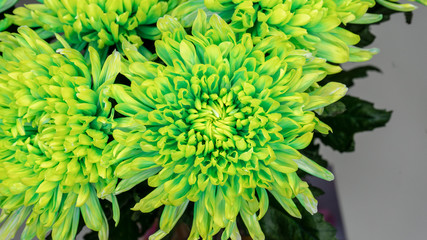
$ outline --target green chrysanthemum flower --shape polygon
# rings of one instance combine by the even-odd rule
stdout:
[[[125,39],[141,47],[140,51],[146,52],[150,54],[143,45],[143,39],[155,40],[159,38],[161,32],[154,26],[158,18],[162,16],[171,8],[175,7],[180,0],[97,0],[70,0],[66,1],[56,0],[45,0],[43,4],[30,4],[25,7],[18,8],[14,11],[14,15],[7,16],[15,21],[14,23],[21,26],[26,25],[32,27],[42,27],[49,32],[62,33],[69,43],[76,44],[78,49],[84,47],[86,42],[101,49],[107,46],[113,45]],[[116,46],[120,47],[121,43]]]
[[[237,39],[231,27],[215,14],[208,22],[204,13],[200,11],[192,29],[192,35],[187,35],[184,29],[175,19],[168,17],[160,19],[158,25],[163,34],[162,40],[156,42],[156,51],[166,66],[144,60],[142,56],[135,53],[129,43],[124,49],[130,61],[123,64],[123,74],[131,80],[131,86],[113,85],[110,95],[118,102],[115,109],[125,117],[117,119],[117,127],[113,133],[115,139],[104,152],[103,160],[117,165],[115,176],[122,178],[116,189],[116,194],[125,191],[148,178],[148,184],[156,188],[133,208],[147,213],[165,204],[160,221],[160,230],[149,239],[160,239],[170,232],[190,202],[194,202],[194,219],[190,239],[210,239],[223,228],[222,239],[240,239],[235,217],[240,214],[253,239],[264,239],[258,220],[263,217],[268,208],[268,191],[272,194],[293,217],[301,216],[293,201],[295,196],[310,213],[317,212],[317,203],[305,182],[298,177],[296,171],[300,169],[327,180],[333,180],[333,174],[297,152],[310,144],[315,129],[326,134],[330,129],[318,119],[313,111],[336,101],[344,95],[347,89],[343,84],[331,83],[321,87],[315,83],[325,76],[328,68],[334,69],[321,59],[311,58],[307,51],[295,50],[292,44],[280,37],[272,36],[255,45],[249,34],[244,34],[241,39]]]
[[[297,49],[303,49],[308,50],[318,57],[321,57],[335,63],[343,63],[349,61],[365,61],[370,59],[377,50],[364,50],[353,46],[360,41],[360,37],[341,27],[340,24],[359,18],[366,13],[367,9],[375,4],[374,0],[368,1],[357,1],[309,0],[206,0],[191,0],[182,4],[178,7],[172,13],[180,19],[187,25],[191,25],[194,13],[194,6],[206,8],[210,11],[216,12],[230,24],[234,32],[243,34],[249,32],[255,37],[264,37],[281,33],[285,33],[287,38],[295,45]]]
[[[103,197],[113,202],[115,221],[119,216],[117,201],[114,195],[105,196],[109,186],[114,186],[117,180],[113,175],[113,168],[100,165],[101,154],[108,141],[111,127],[111,106],[106,93],[119,71],[120,61],[120,54],[116,52],[107,59],[102,69],[98,53],[91,48],[89,50],[91,68],[79,52],[71,48],[58,36],[65,48],[58,50],[61,54],[55,53],[53,49],[34,32],[26,27],[18,28],[19,34],[0,33],[0,102],[0,207],[2,211],[0,219],[3,223],[0,227],[0,239],[10,239],[23,222],[28,218],[22,239],[32,239],[36,236],[42,240],[51,229],[53,239],[74,239],[81,214],[88,228],[99,232],[100,239],[108,239],[108,224],[97,197]]]

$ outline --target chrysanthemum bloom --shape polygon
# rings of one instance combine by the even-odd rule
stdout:
[[[318,119],[313,111],[336,101],[344,95],[347,89],[343,84],[333,83],[320,87],[315,83],[323,78],[325,73],[317,59],[312,59],[306,51],[295,50],[292,44],[280,37],[268,37],[256,45],[249,34],[244,34],[241,39],[237,39],[231,27],[215,14],[208,21],[204,12],[199,12],[192,29],[192,35],[187,35],[183,27],[172,16],[159,19],[158,27],[163,33],[162,41],[156,41],[156,52],[167,66],[147,61],[130,49],[126,51],[129,61],[123,65],[123,72],[131,82],[131,86],[113,85],[110,95],[117,101],[116,110],[125,117],[118,119],[113,135],[115,140],[104,151],[104,161],[110,159],[110,164],[119,163],[115,171],[116,176],[122,178],[116,189],[117,193],[125,191],[148,178],[148,184],[156,188],[133,208],[147,213],[165,204],[160,221],[160,230],[149,239],[160,239],[170,232],[190,202],[194,202],[194,219],[190,239],[210,239],[223,228],[222,239],[240,239],[235,217],[240,214],[253,239],[265,239],[258,222],[268,210],[268,191],[272,194],[292,216],[301,217],[293,201],[295,196],[310,213],[316,212],[317,203],[305,182],[296,175],[298,168],[319,177],[329,180],[333,179],[333,175],[298,152],[310,143],[315,129],[325,134],[330,129]]]
[[[101,154],[108,141],[111,127],[111,105],[105,93],[114,81],[120,67],[120,54],[116,52],[107,59],[102,69],[98,53],[90,48],[90,67],[81,54],[68,46],[66,42],[58,37],[65,48],[55,53],[50,46],[29,28],[23,27],[18,30],[19,34],[0,33],[0,116],[0,205],[1,213],[0,239],[11,239],[17,230],[26,220],[26,226],[21,239],[32,239],[36,236],[40,239],[44,239],[47,233],[52,230],[52,239],[74,239],[81,214],[88,228],[99,232],[100,239],[108,239],[108,225],[99,201],[98,196],[112,200],[116,221],[120,215],[115,195],[105,196],[104,191],[108,191],[108,186],[114,186],[117,180],[113,175],[113,168],[100,165]]]
[[[41,27],[50,32],[63,33],[67,41],[75,45],[78,49],[82,48],[88,43],[101,49],[107,46],[114,45],[124,39],[133,43],[140,47],[140,51],[150,54],[143,44],[144,39],[154,40],[159,38],[160,32],[155,26],[157,19],[165,14],[169,8],[173,8],[177,4],[179,0],[85,0],[69,0],[67,1],[55,0],[46,1],[42,4],[31,4],[18,8],[14,11],[14,15],[7,16],[15,21],[14,23],[21,26],[26,25],[32,27]],[[121,43],[116,45],[120,47]]]
[[[218,12],[220,16],[229,22],[234,32],[239,33],[250,33],[255,37],[264,37],[277,34],[281,32],[285,33],[287,38],[299,49],[308,50],[318,57],[321,57],[335,63],[343,63],[349,61],[365,61],[370,59],[377,50],[365,50],[352,46],[360,42],[360,37],[341,27],[341,24],[358,18],[365,13],[369,7],[373,6],[374,1],[357,1],[309,0],[203,0],[190,0],[180,5],[172,13],[186,24],[191,25],[193,6],[197,6],[205,8],[213,12]]]

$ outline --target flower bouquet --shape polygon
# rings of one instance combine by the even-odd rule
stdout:
[[[306,220],[311,220],[318,229],[303,228],[291,239],[305,239],[304,234],[315,232],[315,239],[333,239],[334,233],[320,237],[321,227],[331,228],[317,212],[316,196],[320,193],[303,179],[307,174],[329,181],[335,179],[318,155],[312,137],[318,137],[327,143],[332,141],[326,136],[333,130],[325,122],[333,123],[348,106],[365,103],[352,99],[338,102],[347,92],[347,85],[326,76],[341,72],[340,63],[368,61],[378,49],[365,49],[357,45],[363,36],[349,30],[357,24],[372,24],[383,20],[383,15],[370,10],[378,3],[394,11],[412,11],[416,6],[384,0],[72,0],[45,0],[12,9],[17,0],[2,0],[0,4],[0,11],[7,11],[0,23],[0,206],[0,239],[12,239],[20,227],[24,226],[20,239],[74,239],[83,227],[96,232],[99,239],[184,239],[277,239],[262,230],[274,227],[284,227],[291,233]],[[265,215],[281,214],[297,225],[263,221]],[[384,117],[376,126],[384,125],[391,113],[377,110]],[[175,234],[182,226],[190,228],[181,238]]]

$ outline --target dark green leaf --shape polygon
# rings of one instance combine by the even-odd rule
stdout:
[[[345,112],[346,111],[346,107],[345,104],[340,101],[338,101],[324,108],[324,110],[322,114],[321,113],[322,117],[333,117],[341,114]]]
[[[322,214],[318,213],[312,215],[303,209],[302,205],[298,204],[297,205],[302,214],[302,218],[298,219],[291,216],[278,208],[276,208],[274,202],[269,208],[268,212],[260,222],[266,237],[266,239],[273,240],[332,240],[336,239],[336,230],[332,225],[325,221]]]
[[[378,68],[374,66],[366,65],[368,66],[363,66],[354,68],[348,71],[344,70],[338,74],[330,75],[323,80],[322,83],[324,85],[329,82],[339,82],[344,84],[348,87],[350,87],[354,85],[354,80],[358,78],[365,78],[368,76],[368,72],[371,71],[380,72],[382,71]]]
[[[390,119],[391,113],[393,112],[374,108],[373,103],[359,99],[358,97],[346,96],[340,100],[346,107],[346,111],[339,115],[333,117],[325,116],[326,117],[320,116],[320,119],[327,124],[333,129],[333,133],[329,134],[325,136],[318,134],[323,143],[332,147],[332,148],[341,152],[345,152],[354,151],[355,146],[354,137],[355,133],[372,130],[376,128],[384,126]]]

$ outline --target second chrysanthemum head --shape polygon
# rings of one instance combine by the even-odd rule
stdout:
[[[281,35],[295,45],[296,48],[308,50],[317,57],[324,58],[331,62],[338,63],[367,61],[376,53],[378,49],[361,49],[355,46],[360,40],[360,36],[345,29],[343,25],[350,21],[362,21],[361,18],[372,18],[373,14],[365,16],[367,9],[375,4],[375,0],[345,1],[323,0],[202,0],[190,0],[184,2],[170,13],[175,16],[185,25],[190,26],[195,17],[198,8],[208,9],[208,14],[218,13],[226,21],[237,35],[249,33],[255,38],[264,38],[268,36]],[[380,20],[382,15],[378,15],[376,20]]]
[[[118,222],[119,214],[118,204],[115,195],[104,195],[103,191],[117,182],[112,166],[101,166],[100,161],[102,152],[107,144],[112,129],[112,105],[105,93],[109,86],[114,82],[120,68],[120,54],[116,51],[102,63],[98,53],[93,49],[89,48],[90,62],[58,36],[64,47],[56,52],[32,30],[27,27],[21,27],[16,34],[0,32],[0,207],[2,211],[0,217],[0,239],[11,239],[25,221],[25,226],[21,239],[45,238],[50,232],[53,239],[75,239],[81,215],[88,228],[99,232],[99,239],[108,239],[108,222],[98,198],[107,198],[113,202],[114,218]]]
[[[330,129],[318,119],[313,111],[336,101],[346,93],[346,86],[336,83],[330,83],[322,87],[315,83],[323,78],[326,70],[316,70],[309,64],[326,64],[310,57],[307,52],[295,49],[293,45],[279,37],[270,37],[255,45],[248,33],[238,40],[230,27],[219,16],[214,15],[208,20],[204,12],[200,11],[192,29],[192,35],[188,35],[178,21],[170,17],[160,19],[158,25],[163,34],[162,40],[156,43],[156,52],[167,66],[147,61],[133,50],[129,43],[124,48],[129,60],[123,64],[123,73],[131,82],[131,86],[113,85],[110,94],[117,103],[115,109],[124,116],[117,120],[117,127],[113,134],[115,139],[106,149],[103,156],[104,164],[118,164],[114,175],[123,179],[116,188],[116,194],[125,191],[148,178],[149,185],[156,188],[133,208],[147,213],[165,204],[160,223],[160,230],[149,239],[160,239],[169,233],[185,210],[189,202],[194,202],[194,219],[190,239],[209,239],[223,228],[222,239],[238,239],[239,232],[236,226],[236,217],[240,214],[253,239],[264,239],[258,221],[268,209],[268,193],[269,191],[292,216],[301,217],[292,199],[296,197],[309,212],[316,212],[317,204],[306,183],[299,178],[296,172],[299,169],[328,180],[334,179],[332,174],[297,152],[311,142],[314,129],[326,134]]]
[[[29,4],[24,7],[16,8],[13,15],[8,15],[7,18],[13,21],[13,23],[20,26],[27,25],[31,27],[40,27],[47,31],[38,30],[46,37],[50,36],[50,33],[64,33],[64,37],[75,48],[80,50],[89,44],[93,47],[101,49],[116,45],[120,50],[122,40],[126,40],[137,45],[139,51],[144,53],[148,58],[152,54],[143,41],[159,39],[160,34],[159,30],[155,27],[158,18],[163,16],[168,10],[176,6],[181,0],[97,0],[93,1],[85,0],[71,0],[67,1],[51,0],[36,4]]]

